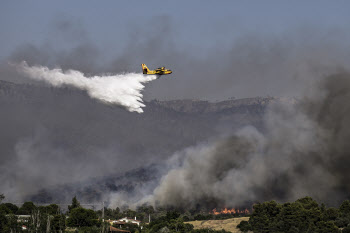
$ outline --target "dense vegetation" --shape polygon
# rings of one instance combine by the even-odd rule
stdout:
[[[164,209],[155,209],[151,206],[144,205],[139,207],[135,210],[131,210],[126,207],[114,209],[104,208],[104,212],[101,210],[96,211],[84,208],[80,204],[75,196],[72,200],[72,204],[68,206],[68,211],[63,214],[58,205],[54,204],[46,206],[35,206],[33,202],[25,202],[20,208],[13,204],[9,203],[4,203],[0,204],[0,233],[7,233],[27,232],[44,233],[50,232],[55,233],[72,232],[85,233],[103,233],[108,232],[110,224],[102,220],[102,214],[105,220],[111,219],[115,220],[125,217],[133,218],[135,217],[143,222],[140,226],[133,224],[123,224],[122,229],[127,230],[133,233],[140,232],[148,233],[165,232],[200,233],[204,232],[208,233],[223,233],[226,231],[216,231],[208,229],[195,230],[192,225],[184,222],[185,220],[194,219],[199,216],[193,215],[188,212],[181,214],[176,211],[168,211]],[[200,215],[206,218],[213,217],[212,215]],[[152,221],[148,223],[150,216],[152,216]],[[27,229],[21,229],[24,224]],[[4,198],[1,194],[0,201]],[[114,227],[120,228],[116,224]]]
[[[183,218],[182,218],[178,212],[174,211],[169,211],[171,212],[167,212],[165,216],[160,217],[150,223],[147,227],[144,232],[150,233],[157,232],[180,232],[187,233],[185,232],[194,233],[213,233],[220,232],[224,233],[227,232],[223,230],[221,231],[216,231],[208,229],[193,229],[193,225],[184,222]]]
[[[316,201],[309,197],[304,197],[292,203],[277,204],[277,202],[273,201],[255,204],[253,213],[248,221],[242,221],[238,226],[239,229],[244,232],[252,231],[255,233],[282,233],[287,232],[294,233],[300,233],[304,232],[309,233],[323,233],[350,232],[350,201],[347,200],[342,203],[339,208],[329,207],[331,208],[326,208],[324,204],[319,205]]]
[[[71,204],[68,208],[68,212],[62,213],[58,205],[54,204],[46,206],[36,206],[31,202],[26,202],[20,207],[10,203],[4,203],[0,204],[0,232],[6,233],[29,232],[45,233],[50,232],[56,233],[71,232],[101,233],[108,232],[110,224],[102,220],[102,214],[105,220],[111,219],[115,220],[125,217],[136,218],[142,221],[141,225],[131,224],[125,224],[121,228],[134,233],[138,232],[151,233],[164,232],[213,233],[220,232],[224,233],[225,231],[216,231],[208,229],[194,229],[193,225],[185,222],[190,220],[219,219],[238,216],[239,215],[214,215],[188,211],[184,212],[179,212],[175,210],[155,209],[151,206],[144,205],[139,207],[135,210],[131,210],[126,207],[113,209],[105,208],[103,212],[100,210],[96,211],[83,208],[74,196]],[[281,204],[274,201],[255,204],[253,212],[248,221],[243,221],[237,226],[243,232],[266,233],[298,233],[334,233],[339,232],[350,233],[350,201],[346,200],[338,208],[330,207],[327,208],[324,204],[319,204],[310,197],[305,197],[294,202]],[[28,230],[21,229],[24,224]],[[30,217],[24,217],[19,215],[26,215]],[[1,194],[0,201],[4,198]],[[116,225],[114,227],[121,227]]]

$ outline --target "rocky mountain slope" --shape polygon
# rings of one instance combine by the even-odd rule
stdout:
[[[11,83],[0,80],[0,154],[3,162],[0,167],[2,190],[17,199],[22,199],[30,197],[38,202],[63,200],[67,196],[78,193],[90,201],[96,200],[105,192],[112,189],[128,189],[132,182],[126,187],[121,181],[125,174],[134,182],[139,182],[140,173],[149,174],[143,167],[151,167],[164,161],[176,152],[190,146],[210,140],[223,134],[228,134],[241,127],[249,124],[262,129],[262,117],[269,103],[282,100],[271,97],[261,97],[213,102],[197,100],[150,101],[145,103],[146,107],[143,114],[131,113],[118,107],[106,105],[90,98],[84,92],[69,88],[57,88]],[[143,179],[154,179],[153,175],[146,175]],[[54,194],[46,190],[55,190]]]

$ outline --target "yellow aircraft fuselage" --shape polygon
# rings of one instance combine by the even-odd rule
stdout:
[[[147,66],[144,64],[142,64],[143,75],[144,74],[153,75],[157,74],[155,75],[162,75],[171,74],[172,72],[171,70],[164,68],[166,67],[161,67],[154,70],[149,70]]]

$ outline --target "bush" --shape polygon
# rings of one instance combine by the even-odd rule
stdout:
[[[250,225],[248,221],[241,221],[237,226],[238,229],[240,229],[240,231],[245,232],[247,232],[252,230],[252,226]]]

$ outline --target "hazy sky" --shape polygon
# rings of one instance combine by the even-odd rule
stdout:
[[[184,165],[175,176],[168,176],[155,194],[162,194],[162,190],[180,190],[183,186],[167,189],[167,184],[178,184],[182,173],[192,178],[182,184],[191,188],[193,183],[210,190],[197,189],[201,195],[233,201],[243,198],[254,200],[276,198],[287,189],[285,200],[301,195],[314,195],[322,200],[332,199],[341,200],[349,193],[347,169],[342,168],[349,163],[348,147],[350,123],[347,108],[350,86],[348,75],[329,77],[321,88],[313,82],[331,74],[350,70],[350,1],[246,1],[178,1],[111,1],[65,0],[56,1],[40,0],[2,0],[0,4],[0,80],[27,82],[31,81],[8,63],[25,61],[31,66],[38,65],[79,70],[88,76],[127,72],[141,72],[141,63],[146,63],[151,68],[162,66],[172,69],[173,73],[146,84],[145,100],[157,98],[163,100],[191,98],[213,100],[262,96],[301,96],[305,88],[311,87],[309,93],[315,100],[308,100],[298,109],[271,109],[264,118],[266,137],[252,128],[241,131],[242,138],[247,138],[247,143],[241,143],[241,138],[228,139],[226,143],[193,148],[184,152]],[[8,189],[5,194],[16,193],[20,198],[28,191],[35,193],[42,186],[59,184],[126,171],[146,162],[160,161],[183,147],[205,140],[207,134],[217,138],[214,131],[232,131],[231,120],[225,116],[217,120],[208,115],[212,124],[197,122],[187,116],[172,112],[145,111],[144,115],[130,113],[101,104],[80,92],[51,88],[31,88],[34,86],[18,86],[15,90],[33,93],[33,100],[22,100],[22,94],[9,94],[2,104],[0,119],[0,156],[5,163],[0,164],[0,178]],[[245,177],[247,186],[230,182]],[[222,193],[211,188],[225,186]],[[250,197],[246,194],[259,195],[256,189],[266,195]],[[235,199],[231,197],[232,187],[237,195]],[[249,116],[239,112],[239,119]],[[202,164],[209,169],[202,174]],[[196,179],[205,181],[208,185],[202,185]],[[218,170],[227,174],[224,180],[222,174]],[[44,97],[42,103],[35,100]],[[148,102],[146,108],[155,105]],[[169,114],[175,114],[174,122]],[[202,161],[199,165],[191,162]],[[242,150],[241,146],[250,150]]]
[[[264,77],[261,70],[256,72],[261,74],[262,87],[244,90],[231,88],[221,89],[228,86],[228,81],[218,81],[221,86],[216,86],[216,82],[206,81],[205,96],[200,90],[195,91],[199,95],[193,95],[193,89],[200,79],[208,80],[213,78],[204,74],[197,75],[205,78],[186,77],[188,67],[178,64],[180,60],[189,65],[191,61],[188,56],[197,58],[193,65],[198,69],[205,69],[206,64],[219,62],[209,69],[227,69],[237,64],[234,59],[223,67],[219,67],[227,56],[232,58],[229,53],[237,52],[236,42],[243,43],[245,37],[259,39],[253,43],[264,45],[269,40],[267,47],[276,45],[271,38],[275,38],[282,41],[296,35],[290,32],[298,31],[298,39],[291,41],[300,45],[304,39],[300,32],[308,31],[305,36],[306,40],[310,37],[309,45],[323,39],[329,35],[346,32],[350,29],[349,1],[88,1],[84,0],[68,1],[54,1],[38,0],[36,1],[0,1],[0,59],[5,59],[21,45],[28,44],[38,46],[49,45],[58,51],[73,48],[83,42],[93,44],[98,50],[98,62],[103,63],[125,54],[130,50],[135,49],[130,54],[127,61],[119,62],[119,66],[125,65],[122,71],[133,71],[139,69],[140,63],[150,64],[151,67],[165,65],[173,69],[178,79],[163,85],[163,80],[149,88],[151,94],[145,94],[150,98],[202,98],[206,99],[227,98],[233,96],[243,97],[261,95],[281,95],[285,93],[293,96],[293,90],[289,93],[286,89],[290,87],[290,82],[284,82],[279,87],[264,88],[264,83],[270,83],[270,79]],[[146,46],[153,49],[136,50],[138,44],[152,37],[155,44]],[[245,70],[236,74],[248,83],[255,82]],[[61,33],[68,21],[75,25],[65,33]],[[243,84],[241,80],[237,79],[229,85],[238,87]],[[243,50],[242,63],[246,64],[251,61],[245,61],[244,56],[252,52]],[[158,51],[156,44],[163,40],[169,42],[161,45]],[[170,84],[174,92],[168,90],[160,91]],[[222,80],[219,76],[227,76],[228,72],[224,72],[215,78]],[[152,58],[148,58],[146,54],[155,54]],[[275,76],[268,71],[265,76]],[[281,46],[292,47],[294,43]],[[317,33],[309,32],[310,27]],[[342,41],[341,37],[337,36],[337,40]],[[243,46],[251,48],[251,44]],[[280,92],[272,91],[280,88]],[[159,37],[159,42],[153,39]],[[120,70],[105,70],[108,72]],[[290,62],[285,66],[291,67]],[[58,33],[57,28],[62,29]],[[169,51],[166,46],[170,46]]]
[[[99,46],[118,49],[125,41],[128,28],[132,24],[141,24],[155,16],[165,15],[170,17],[178,27],[176,33],[176,40],[178,44],[194,45],[207,48],[225,40],[229,40],[242,33],[249,32],[270,33],[279,33],[294,27],[298,27],[304,24],[320,26],[325,28],[334,26],[349,29],[350,13],[350,1],[219,1],[102,1],[88,1],[84,0],[70,1],[48,1],[42,0],[30,1],[4,1],[0,2],[1,56],[8,54],[15,47],[23,43],[40,43],[47,39],[50,25],[56,20],[75,20],[82,24],[89,35]]]

